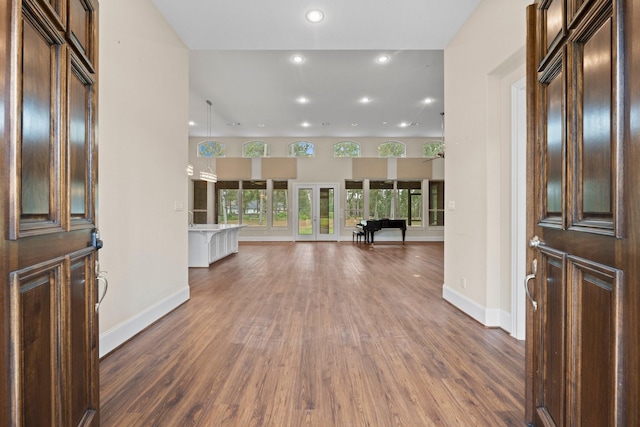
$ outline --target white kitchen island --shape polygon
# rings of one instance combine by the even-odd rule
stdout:
[[[238,253],[238,236],[240,229],[247,225],[205,224],[194,224],[188,228],[189,255],[188,253],[189,267],[208,267],[212,263],[233,253]]]

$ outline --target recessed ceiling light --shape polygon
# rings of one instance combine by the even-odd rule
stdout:
[[[405,122],[403,122],[398,125],[401,127],[408,127],[409,125],[409,123]]]
[[[195,126],[196,123],[194,121],[190,121],[188,122],[189,126]]]
[[[358,123],[352,123],[351,126],[353,127],[357,127],[358,125]]]
[[[230,126],[240,126],[240,123],[238,122],[228,122],[227,125]]]
[[[300,125],[304,127],[309,127],[310,125],[310,123],[306,122],[304,122]]]
[[[390,59],[391,58],[387,55],[381,55],[377,57],[376,61],[381,64],[387,63]]]
[[[423,100],[423,103],[426,104],[430,104],[434,102],[435,101],[431,98],[427,98]]]
[[[309,102],[309,99],[303,96],[299,96],[301,97],[297,98],[297,102],[301,104],[305,104]]]
[[[257,126],[260,127],[265,127],[265,124],[263,123],[258,123]]]
[[[366,97],[361,98],[360,101],[362,103],[370,103],[372,101],[371,98],[364,96]]]
[[[292,62],[298,64],[304,63],[305,59],[303,56],[299,55],[294,55],[291,59]]]
[[[312,23],[316,23],[321,22],[324,18],[324,14],[321,10],[317,9],[315,9],[307,12],[305,16],[308,21]]]

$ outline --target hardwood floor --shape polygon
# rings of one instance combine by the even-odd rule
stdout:
[[[524,345],[499,329],[486,329],[447,303],[441,298],[443,279],[443,243],[376,244],[374,248],[350,243],[240,243],[240,252],[208,268],[190,270],[191,300],[101,361],[101,417],[103,426],[340,426],[518,426],[524,424]]]

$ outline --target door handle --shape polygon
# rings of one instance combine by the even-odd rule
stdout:
[[[526,293],[527,297],[530,301],[535,312],[537,309],[537,303],[533,298],[530,292],[529,291],[529,286],[528,284],[530,280],[536,278],[537,270],[537,261],[535,258],[532,263],[532,273],[526,276],[524,280],[524,286]]]
[[[104,284],[103,291],[96,304],[95,305],[95,312],[98,313],[99,311],[100,306],[108,290],[108,282],[106,278],[100,273],[107,273],[105,272],[99,272],[99,273],[96,277],[99,286],[100,281]]]
[[[534,249],[539,247],[542,243],[543,244],[545,243],[541,241],[537,235],[536,235],[530,240],[529,245],[529,247]]]

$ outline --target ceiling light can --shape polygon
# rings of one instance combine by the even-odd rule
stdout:
[[[321,22],[324,18],[324,14],[321,10],[317,9],[312,9],[307,12],[305,16],[306,16],[307,21],[308,21],[312,23],[317,23]]]

